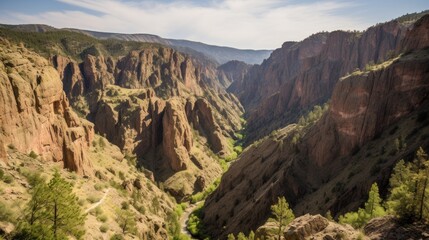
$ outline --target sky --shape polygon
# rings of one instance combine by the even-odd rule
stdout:
[[[322,31],[347,30],[363,30],[375,24],[387,21],[408,13],[419,12],[429,9],[429,0],[362,0],[358,1],[336,0],[321,1],[313,0],[197,0],[0,0],[0,23],[7,24],[45,24],[59,28],[75,28],[105,32],[132,33],[146,33],[158,35],[165,38],[184,39],[202,42],[209,44],[234,47],[242,49],[273,49],[281,47],[282,43],[286,41],[299,41],[314,33]]]

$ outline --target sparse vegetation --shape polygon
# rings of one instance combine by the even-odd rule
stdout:
[[[211,184],[202,192],[200,192],[192,196],[190,202],[192,203],[196,203],[204,199],[209,195],[219,186],[220,182],[220,178],[218,178]]]
[[[204,239],[208,237],[207,233],[205,231],[204,226],[201,220],[202,208],[203,205],[201,204],[190,216],[188,220],[187,228],[192,235],[201,239]]]
[[[272,214],[274,216],[274,220],[276,221],[278,226],[277,231],[277,235],[279,240],[280,240],[282,235],[283,235],[283,228],[289,224],[295,217],[293,212],[292,211],[289,207],[289,205],[285,198],[286,197],[280,197],[279,196],[277,204],[271,206]]]
[[[77,197],[73,194],[71,184],[64,180],[57,170],[48,184],[40,181],[32,190],[31,195],[31,199],[26,208],[25,215],[15,236],[18,239],[64,239],[68,236],[73,236],[77,238],[82,237],[85,232],[83,226],[85,218],[77,202]]]
[[[38,157],[38,153],[37,155],[34,151],[32,151],[29,153],[29,157],[34,158],[32,159],[36,159]]]
[[[388,209],[388,212],[404,220],[411,221],[424,221],[429,220],[429,211],[427,207],[429,204],[428,190],[429,180],[429,161],[428,156],[422,148],[419,148],[413,161],[409,163],[406,163],[402,160],[397,163],[390,179],[390,184],[391,190],[386,205]]]
[[[121,209],[116,211],[116,221],[119,225],[121,229],[123,235],[125,235],[127,233],[131,233],[135,234],[137,230],[136,227],[135,213],[129,209],[126,210],[122,209]]]
[[[368,199],[363,210],[361,207],[357,212],[351,212],[347,213],[343,216],[339,216],[339,222],[343,224],[347,223],[351,225],[356,228],[360,228],[364,226],[367,222],[373,218],[382,216],[386,215],[386,211],[382,205],[382,200],[379,195],[378,185],[376,183],[372,184]]]

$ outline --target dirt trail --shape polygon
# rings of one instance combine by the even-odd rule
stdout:
[[[198,240],[195,238],[194,238],[188,230],[187,227],[187,223],[189,219],[190,214],[194,211],[199,204],[203,202],[204,201],[201,201],[194,204],[190,204],[185,210],[182,215],[180,220],[181,228],[181,233],[186,235],[190,237],[190,239],[194,240]]]
[[[110,190],[110,189],[111,188],[107,189],[102,198],[97,202],[93,204],[87,209],[86,209],[85,213],[87,213],[93,209],[99,206],[105,199],[107,195]]]

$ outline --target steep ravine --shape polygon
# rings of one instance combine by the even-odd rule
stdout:
[[[64,88],[74,107],[94,123],[96,132],[105,135],[107,139],[119,147],[130,157],[136,156],[138,165],[153,172],[156,180],[164,183],[165,189],[175,196],[177,200],[182,200],[205,188],[205,184],[211,182],[221,174],[220,164],[213,154],[223,158],[233,154],[233,142],[236,138],[235,133],[242,127],[240,118],[243,109],[235,96],[225,91],[225,86],[231,81],[221,69],[217,69],[213,63],[192,58],[169,48],[156,46],[130,52],[126,55],[115,59],[110,56],[85,56],[80,64],[68,57],[56,56],[51,59],[63,79]]]
[[[407,30],[407,26],[395,20],[369,28],[363,32],[352,32],[338,31],[317,33],[299,42],[285,42],[282,47],[276,50],[260,65],[256,65],[249,69],[247,75],[240,81],[236,81],[229,87],[229,91],[235,93],[245,108],[248,122],[247,144],[269,134],[273,130],[297,121],[300,116],[317,104],[321,105],[330,98],[335,85],[341,77],[357,69],[364,69],[367,64],[379,63],[391,56],[399,45]]]
[[[429,45],[429,16],[425,16],[415,24],[412,30],[408,32],[396,50],[396,54],[405,53],[397,57],[352,73],[341,79],[335,85],[328,110],[316,124],[302,133],[295,123],[275,132],[268,137],[249,146],[223,177],[219,187],[206,201],[204,207],[203,220],[209,232],[216,238],[226,238],[228,233],[248,232],[265,223],[270,214],[270,207],[279,195],[286,197],[297,215],[308,213],[315,214],[324,214],[329,210],[336,215],[355,209],[362,204],[371,184],[376,181],[385,193],[392,166],[401,158],[409,159],[420,145],[426,150],[429,146],[429,120],[426,116],[429,105],[429,53],[427,49]],[[400,151],[395,151],[393,141],[400,138],[406,139],[407,147]],[[296,136],[301,136],[296,140],[292,141]]]

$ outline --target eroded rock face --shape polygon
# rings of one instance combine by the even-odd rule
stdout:
[[[308,142],[310,158],[315,160],[320,166],[333,159],[344,156],[357,149],[376,136],[389,126],[421,106],[426,99],[429,89],[429,69],[427,51],[421,51],[418,53],[410,54],[385,63],[380,69],[359,74],[345,78],[337,83],[333,92],[329,111],[309,135]],[[426,28],[429,24],[429,20],[426,25],[417,25],[408,35],[421,34],[425,39],[425,35],[420,28]],[[407,51],[416,51],[423,47],[418,45],[418,49],[407,49]],[[323,139],[324,144],[318,144]],[[323,137],[319,132],[324,132]]]
[[[85,91],[84,78],[81,72],[77,63],[69,58],[57,55],[52,58],[51,61],[56,69],[59,71],[60,77],[63,81],[63,87],[64,91],[69,99],[79,96],[83,95]]]
[[[229,89],[237,95],[248,113],[248,137],[250,142],[270,133],[274,129],[296,121],[302,111],[308,109],[317,104],[323,104],[329,99],[338,79],[357,68],[364,69],[367,63],[381,62],[399,46],[401,39],[405,36],[406,28],[395,21],[387,23],[372,27],[362,33],[337,31],[329,33],[321,33],[313,35],[301,42],[287,42],[283,44],[282,48],[275,50],[270,57],[259,66],[252,67],[244,79],[233,83]]]
[[[192,133],[190,127],[186,118],[185,112],[181,103],[174,101],[169,101],[166,105],[162,122],[163,130],[163,148],[164,156],[169,160],[167,160],[172,170],[177,172],[178,171],[187,169],[187,165],[190,163],[189,153],[191,150],[193,141],[192,138]]]
[[[359,232],[352,227],[348,225],[344,226],[339,224],[335,222],[332,222],[325,218],[320,215],[313,215],[307,214],[302,216],[295,219],[283,229],[282,237],[283,236],[285,240],[301,240],[312,239],[316,240],[335,239],[356,239],[360,236],[360,239],[369,239]],[[275,223],[269,222],[258,228],[255,234],[255,237],[260,238],[264,237],[267,238],[276,238],[276,234],[278,226]]]
[[[386,216],[384,217],[375,218],[369,221],[367,225],[363,229],[368,238],[372,240],[393,239],[425,239],[429,237],[429,228],[427,224],[417,222],[412,224],[406,224],[402,223],[392,216]]]
[[[225,91],[225,85],[231,81],[211,62],[197,60],[166,47],[149,47],[133,51],[128,54],[115,60],[111,57],[86,55],[82,64],[78,64],[67,58],[57,56],[51,60],[60,73],[64,83],[75,82],[82,77],[84,89],[75,98],[72,88],[64,88],[74,105],[80,112],[87,114],[87,118],[95,124],[95,130],[120,148],[124,153],[137,156],[140,165],[153,172],[156,180],[167,182],[165,188],[180,198],[193,194],[195,188],[201,188],[200,184],[194,184],[198,177],[201,181],[210,182],[221,172],[219,163],[207,155],[213,152],[221,156],[230,155],[233,150],[230,144],[230,138],[235,138],[234,133],[240,128],[242,123],[240,119],[243,109],[236,97]],[[185,187],[181,188],[172,181],[186,182]],[[68,69],[74,66],[80,66],[80,73]],[[183,171],[187,172],[176,176],[175,174]],[[199,142],[198,147],[194,147],[194,142]],[[81,105],[88,106],[81,111]]]
[[[3,150],[7,145],[12,146],[19,151],[28,153],[34,151],[47,161],[64,161],[64,167],[82,174],[91,174],[91,163],[86,157],[85,152],[93,138],[93,124],[79,118],[71,109],[65,94],[62,90],[63,87],[58,72],[53,68],[49,66],[48,61],[27,49],[10,44],[5,40],[0,41],[0,55],[1,59],[0,72],[1,83],[0,92],[0,121],[2,145]]]
[[[224,238],[230,232],[237,234],[236,229],[247,231],[254,230],[265,222],[269,215],[270,207],[278,196],[285,196],[297,215],[308,213],[314,214],[319,213],[323,214],[330,210],[335,214],[342,214],[347,211],[354,210],[363,203],[372,183],[376,181],[382,186],[387,186],[391,169],[396,161],[407,156],[412,156],[419,146],[429,147],[429,139],[418,135],[429,132],[427,120],[417,121],[419,114],[425,115],[427,110],[429,89],[429,53],[426,46],[415,49],[406,49],[409,53],[383,63],[365,71],[356,72],[340,80],[334,88],[329,109],[316,124],[303,133],[294,123],[247,148],[223,177],[219,187],[205,202],[203,221],[208,231],[216,237]],[[408,149],[397,153],[387,154],[383,149],[392,146],[394,139],[399,137],[407,138]],[[413,38],[410,34],[420,33],[425,36],[420,28],[427,29],[421,25],[416,25],[414,31],[408,32],[407,38]],[[292,141],[295,131],[303,135],[296,143]]]

